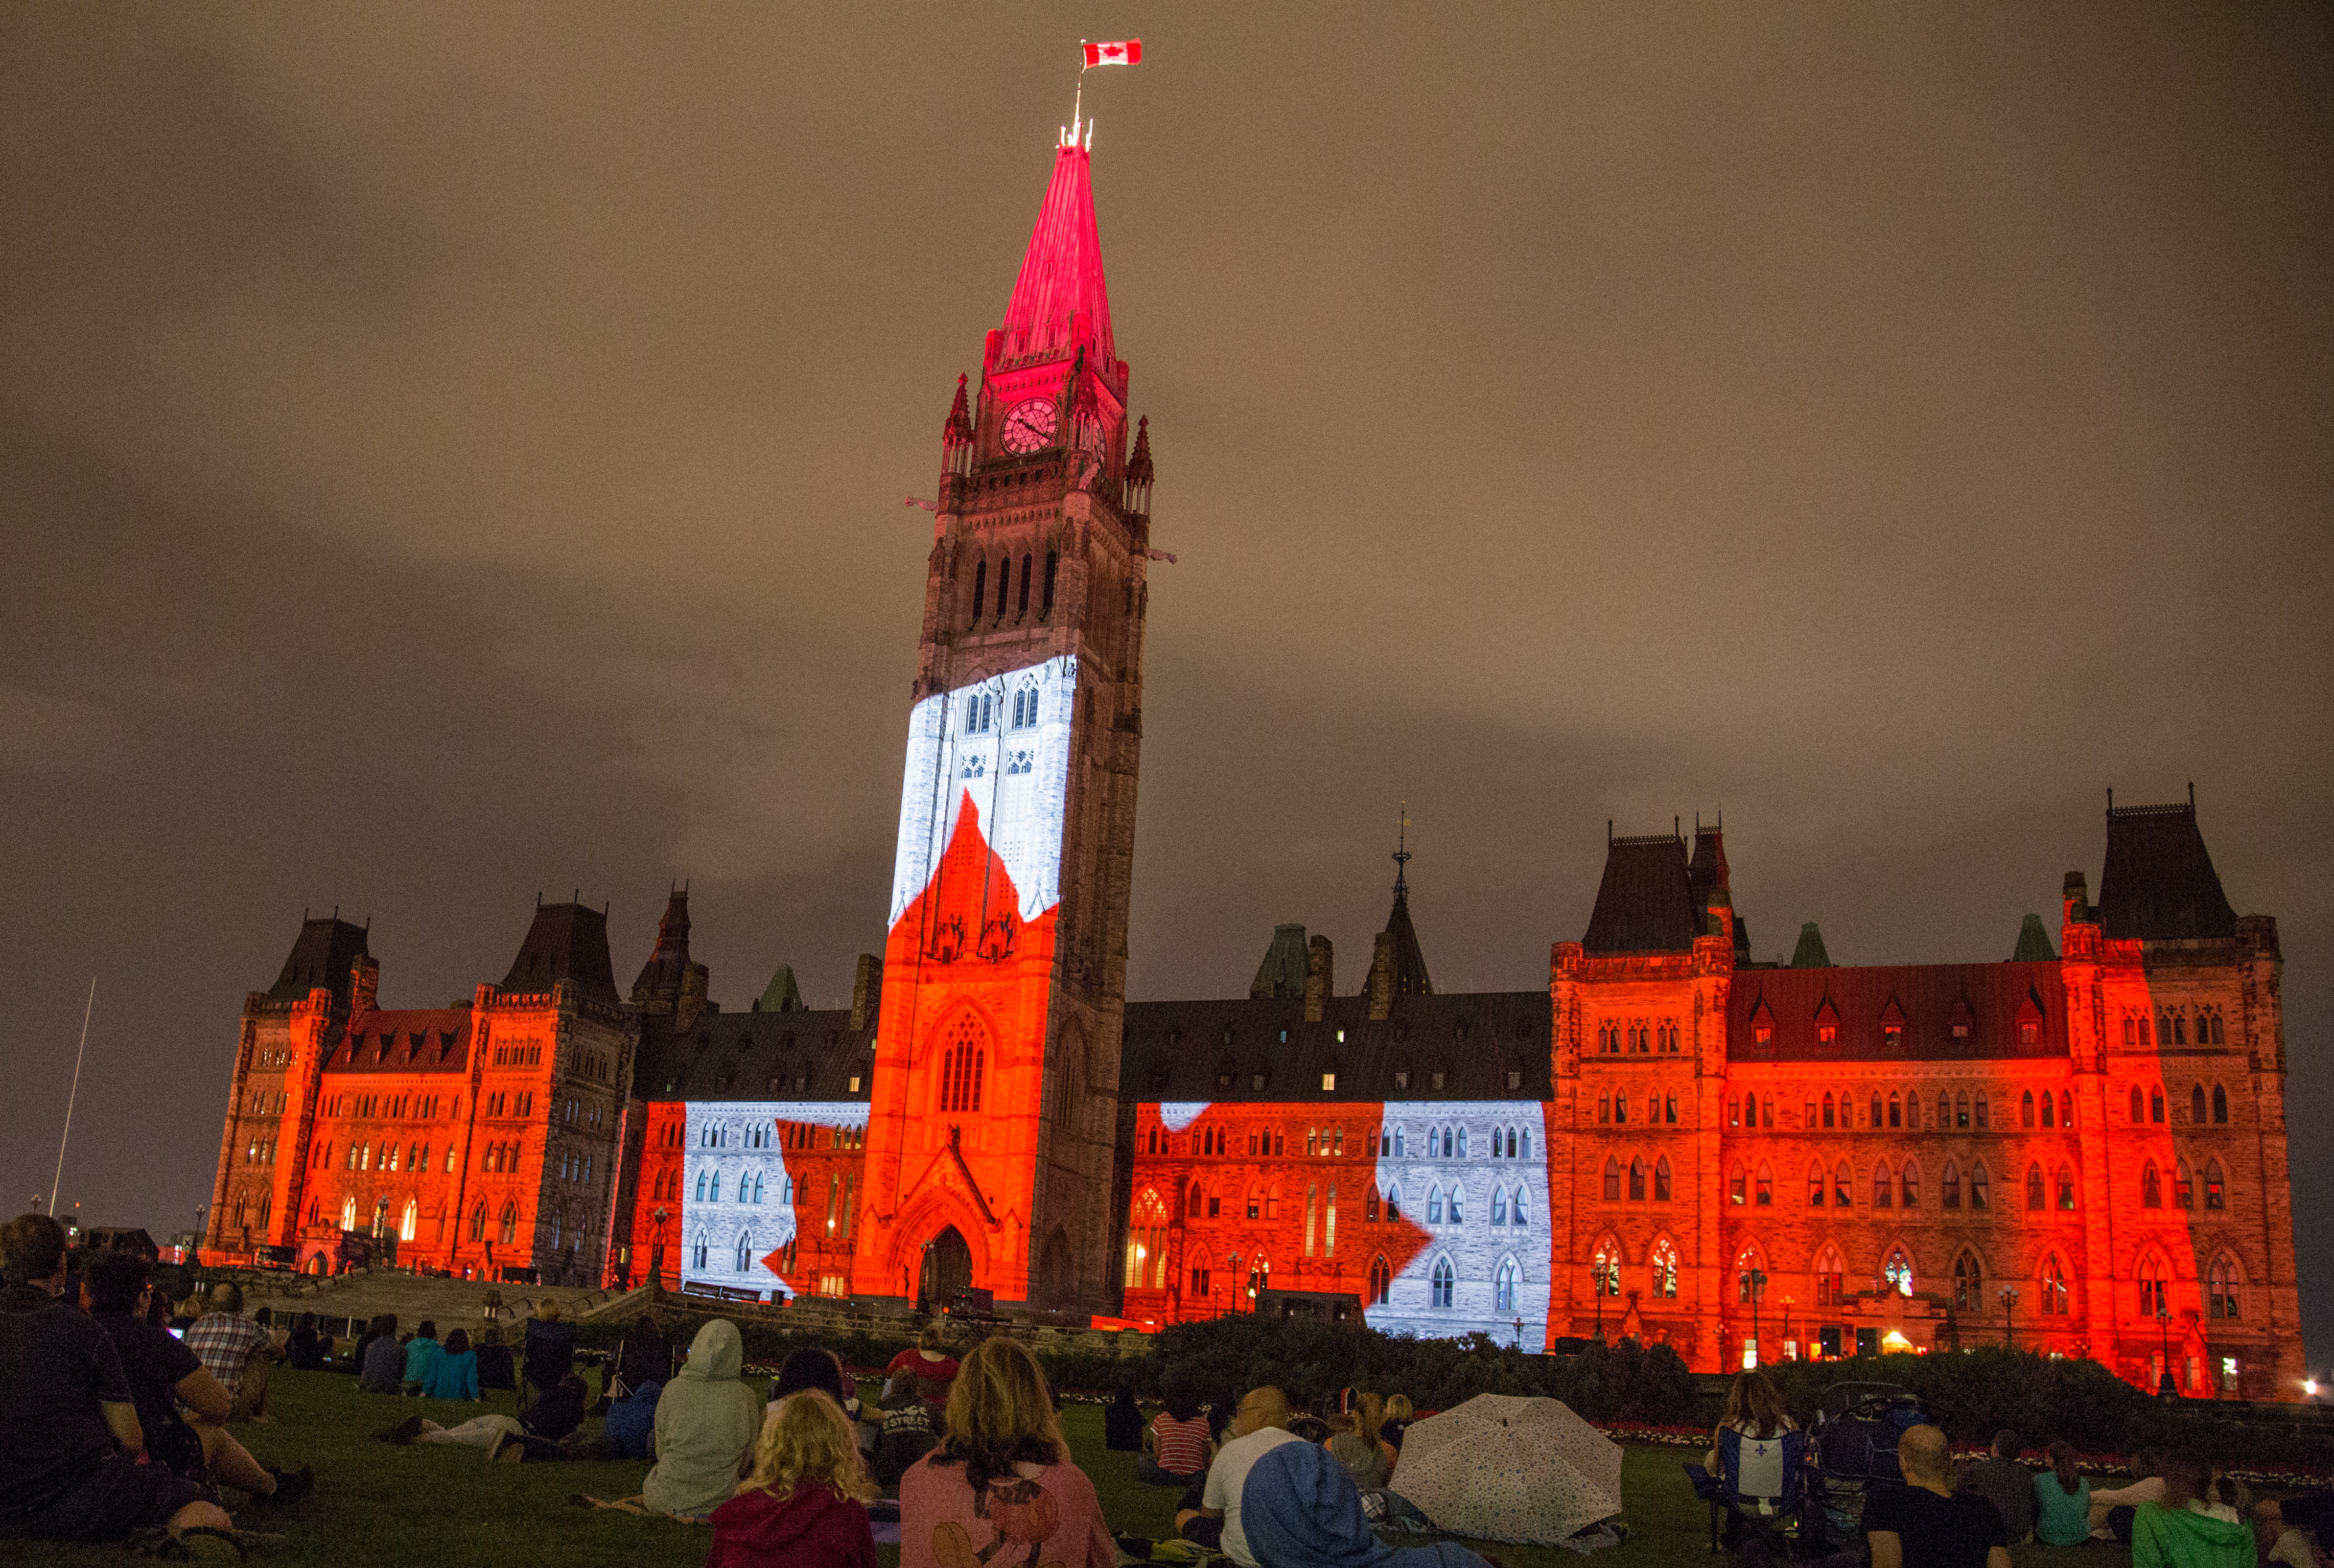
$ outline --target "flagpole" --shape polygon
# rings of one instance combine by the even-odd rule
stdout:
[[[56,1213],[63,1165],[69,1139],[71,1120],[77,1098],[78,1082],[85,1053],[87,1035],[92,1013],[96,976],[92,977],[85,1009],[84,1020],[61,1140],[59,1157],[53,1178],[48,1207],[52,1218]]]

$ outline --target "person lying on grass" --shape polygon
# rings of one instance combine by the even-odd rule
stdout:
[[[710,1515],[715,1536],[705,1568],[874,1568],[876,1559],[867,1503],[877,1496],[848,1418],[823,1389],[810,1388],[787,1395],[768,1408],[755,1449],[753,1469],[737,1493]]]

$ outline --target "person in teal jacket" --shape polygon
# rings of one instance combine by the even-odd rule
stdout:
[[[409,1397],[423,1393],[431,1361],[440,1351],[434,1321],[424,1321],[418,1325],[415,1334],[405,1345],[405,1359],[400,1391]]]
[[[429,1364],[421,1390],[424,1398],[477,1401],[480,1397],[477,1352],[471,1348],[466,1330],[454,1329]]]
[[[2035,1535],[2040,1543],[2054,1545],[2080,1545],[2089,1537],[2090,1481],[2078,1473],[2072,1447],[2061,1439],[2051,1443],[2046,1450],[2050,1467],[2032,1478],[2037,1505]]]
[[[2257,1555],[2252,1532],[2237,1519],[2233,1506],[2212,1503],[2205,1495],[2211,1481],[2211,1470],[2197,1455],[2183,1452],[2163,1456],[2164,1496],[2160,1502],[2139,1504],[2133,1520],[2132,1568],[2253,1568]]]

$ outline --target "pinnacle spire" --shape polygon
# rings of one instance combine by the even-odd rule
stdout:
[[[1054,171],[1003,321],[1000,351],[1008,363],[1069,357],[1081,315],[1102,360],[1111,361],[1115,354],[1090,178],[1090,152],[1067,138],[1057,149]]]
[[[1397,865],[1397,875],[1394,887],[1394,895],[1398,901],[1406,899],[1406,862],[1413,857],[1406,848],[1406,800],[1402,805],[1398,821],[1398,848],[1391,857]]]

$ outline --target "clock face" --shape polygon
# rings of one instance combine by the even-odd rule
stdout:
[[[1056,406],[1050,399],[1037,398],[1023,401],[1009,410],[1006,417],[1002,440],[1007,450],[1016,454],[1027,454],[1053,445],[1057,417]]]

